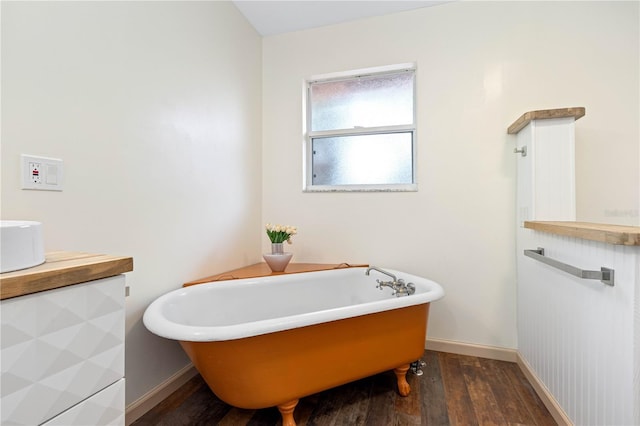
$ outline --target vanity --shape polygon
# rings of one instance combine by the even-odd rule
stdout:
[[[2,334],[0,341],[1,373],[1,424],[22,425],[86,425],[125,424],[124,342],[125,336],[125,273],[133,270],[133,258],[74,252],[52,252],[45,255],[45,263],[28,269],[0,274],[0,311]]]

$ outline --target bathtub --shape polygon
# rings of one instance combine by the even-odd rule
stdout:
[[[146,327],[156,335],[178,341],[213,392],[223,401],[238,408],[255,409],[277,406],[281,413],[284,426],[295,426],[293,412],[299,398],[388,370],[396,372],[399,394],[406,396],[411,391],[405,377],[410,363],[420,358],[424,351],[429,304],[443,296],[442,286],[425,278],[387,269],[391,273],[415,285],[416,291],[413,295],[393,296],[390,288],[376,288],[376,279],[387,281],[388,277],[375,271],[366,275],[363,267],[212,282],[187,287],[162,295],[146,309],[143,320]]]

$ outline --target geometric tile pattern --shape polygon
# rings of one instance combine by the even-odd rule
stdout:
[[[123,275],[103,279],[0,301],[0,370],[0,425],[39,425],[124,377],[125,279]],[[121,408],[124,413],[124,401]]]

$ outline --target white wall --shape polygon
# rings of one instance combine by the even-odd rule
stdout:
[[[149,334],[140,320],[144,310],[153,299],[189,280],[260,261],[261,217],[261,39],[230,2],[2,2],[2,219],[33,219],[44,222],[46,249],[94,252],[133,256],[135,271],[126,275],[132,294],[127,300],[126,349],[127,403],[131,403],[189,362],[178,344]],[[63,193],[19,190],[19,155],[23,153],[63,158],[66,178]]]
[[[579,219],[603,222],[637,221],[639,140],[638,133],[638,3],[521,2],[456,2],[409,12],[265,38],[263,44],[263,221],[298,225],[299,233],[290,249],[295,260],[319,262],[364,262],[427,276],[443,284],[447,296],[432,307],[428,334],[431,338],[516,348],[515,283],[515,137],[506,134],[507,127],[526,111],[573,106],[586,106],[587,115],[577,122]],[[302,193],[302,131],[303,80],[312,75],[406,62],[417,62],[418,154],[418,193]],[[604,209],[630,211],[629,217],[604,217]],[[593,164],[603,162],[612,166],[600,169]]]

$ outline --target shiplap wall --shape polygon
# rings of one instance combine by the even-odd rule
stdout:
[[[585,425],[625,425],[640,424],[638,397],[640,393],[639,367],[640,363],[639,337],[640,319],[638,296],[640,292],[638,265],[640,258],[640,247],[627,247],[547,234],[522,228],[518,232],[518,327],[519,351],[574,424]],[[543,246],[546,256],[583,269],[599,270],[601,266],[615,269],[615,287],[610,287],[598,281],[578,278],[523,255],[523,249],[535,249]]]

